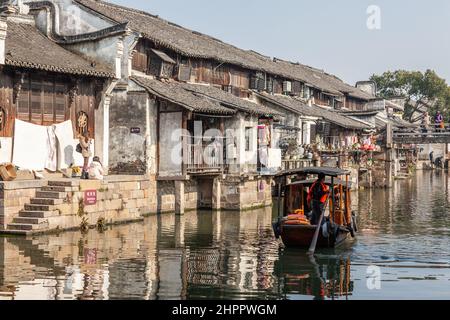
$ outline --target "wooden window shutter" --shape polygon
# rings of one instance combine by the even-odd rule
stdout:
[[[42,82],[38,80],[32,79],[31,82],[30,100],[31,116],[31,122],[40,125],[42,125]]]
[[[56,82],[55,85],[54,111],[55,113],[55,122],[58,123],[62,122],[66,120],[66,110],[68,107],[66,96],[65,97],[66,88],[65,84],[61,82]]]
[[[29,80],[26,76],[24,79],[23,85],[22,83],[20,93],[18,96],[17,103],[17,118],[23,121],[31,122],[30,105],[30,84]]]
[[[292,93],[296,95],[300,95],[302,90],[302,86],[301,82],[297,81],[293,81],[292,84]]]
[[[178,65],[178,73],[177,77],[179,81],[190,81],[191,75],[191,69],[189,66],[183,65],[179,64],[181,65]]]
[[[50,125],[54,123],[54,109],[53,105],[54,101],[53,102],[54,92],[54,82],[49,82],[45,81],[47,82],[43,82],[42,89],[43,87],[43,94],[42,92],[43,98],[42,105],[43,113],[43,125]]]

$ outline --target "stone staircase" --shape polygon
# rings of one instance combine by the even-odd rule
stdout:
[[[14,218],[12,223],[7,225],[7,232],[13,234],[24,234],[37,233],[47,228],[48,228],[48,220],[52,217],[58,217],[61,213],[57,210],[57,206],[66,202],[70,192],[72,192],[74,187],[80,182],[71,180],[61,181],[56,180],[54,181],[48,181],[47,186],[43,186],[36,192],[36,196],[30,200],[30,203],[24,205],[24,209],[19,212],[18,217]]]

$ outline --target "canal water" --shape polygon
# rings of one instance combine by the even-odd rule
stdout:
[[[102,232],[92,230],[85,234],[78,232],[67,232],[57,235],[47,235],[31,238],[0,237],[0,299],[293,299],[450,299],[450,197],[448,172],[419,172],[413,179],[396,181],[393,189],[356,192],[353,198],[357,200],[353,207],[359,212],[359,235],[356,241],[336,250],[319,250],[314,259],[309,259],[302,250],[283,249],[273,237],[271,223],[275,215],[271,208],[239,213],[190,212],[181,217],[169,214],[149,217],[144,222],[112,227]]]

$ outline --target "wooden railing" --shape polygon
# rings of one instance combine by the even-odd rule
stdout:
[[[415,128],[396,130],[393,131],[393,139],[395,143],[414,143],[418,144],[435,143],[450,143],[450,124],[445,124],[443,129],[439,127],[434,124],[432,124],[427,127],[422,126]]]
[[[313,165],[313,161],[309,159],[301,159],[293,160],[289,159],[291,160],[282,160],[282,165],[281,170],[302,169],[300,168],[310,167]]]
[[[185,147],[186,156],[184,157],[185,161],[184,165],[188,174],[222,173],[224,169],[224,159],[220,144],[215,145],[213,144],[190,144]]]

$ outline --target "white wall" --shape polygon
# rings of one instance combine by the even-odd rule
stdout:
[[[0,137],[0,145],[1,143],[0,150],[0,163],[11,162],[12,158],[12,138],[10,138]]]
[[[182,112],[172,112],[168,113],[160,113],[160,144],[159,175],[164,177],[178,176],[182,176],[182,161],[181,163],[182,138],[180,134],[179,134],[182,127]]]

